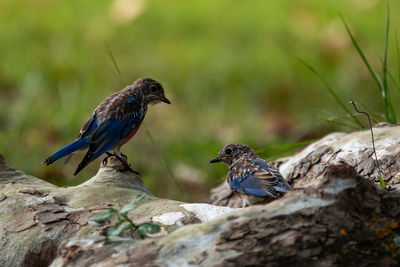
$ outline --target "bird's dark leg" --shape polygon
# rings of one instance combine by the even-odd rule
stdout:
[[[240,196],[242,200],[242,208],[246,208],[244,207],[249,206],[248,203],[248,197],[244,195],[240,195]]]
[[[103,161],[103,164],[105,160],[106,161],[109,157],[114,156],[126,167],[126,169],[136,174],[136,175],[140,175],[140,173],[134,170],[130,167],[130,163],[128,166],[128,163],[119,156],[115,154],[108,152],[104,152],[108,155],[107,156]],[[126,157],[126,156],[122,154],[122,155]]]

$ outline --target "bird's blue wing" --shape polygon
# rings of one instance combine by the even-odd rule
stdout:
[[[273,186],[275,190],[283,193],[287,193],[288,192],[290,187],[284,177],[280,174],[278,170],[274,168],[270,168],[267,162],[261,159],[254,159],[250,161],[252,162],[259,166],[266,172],[265,174],[261,173],[259,173],[260,178],[264,180],[269,181],[277,184]],[[269,174],[275,178],[268,178]]]
[[[95,156],[97,152],[102,150],[102,148],[107,146],[115,140],[115,138],[117,142],[123,135],[122,133],[127,129],[131,129],[132,125],[124,120],[110,119],[101,124],[98,128],[93,135],[91,139],[91,143],[89,147],[89,151]]]
[[[229,180],[228,182],[230,186],[231,189],[239,193],[243,194],[259,196],[265,196],[269,195],[268,192],[260,188],[260,184],[259,181],[252,176],[250,175],[246,175],[242,178],[244,179],[234,178]]]
[[[270,168],[266,162],[260,159],[255,159],[257,160],[246,161],[232,167],[228,175],[228,182],[232,190],[233,190],[242,194],[252,195],[262,197],[268,196],[274,198],[281,196],[289,191],[289,186],[283,176],[276,170]]]
[[[134,123],[123,120],[112,119],[102,123],[92,136],[88,151],[82,161],[78,166],[74,174],[76,175],[78,173],[91,162],[113,147],[120,139],[124,137],[124,133],[132,129]]]
[[[125,137],[143,118],[143,112],[141,112],[140,106],[136,97],[132,97],[125,100],[120,104],[121,108],[117,108],[113,114],[104,114],[101,122],[96,129],[91,137],[90,142],[89,151],[96,158],[105,152],[114,145],[121,139]],[[101,151],[104,151],[99,155],[97,153]],[[107,150],[104,150],[107,146]]]

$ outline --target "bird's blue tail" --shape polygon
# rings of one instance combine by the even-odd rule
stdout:
[[[47,165],[49,165],[61,158],[70,154],[75,151],[80,149],[88,145],[89,143],[89,141],[84,139],[77,139],[77,140],[67,145],[54,153],[42,163]]]

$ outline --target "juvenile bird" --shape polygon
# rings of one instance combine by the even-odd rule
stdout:
[[[170,101],[165,97],[164,90],[161,84],[154,80],[149,78],[141,78],[136,81],[119,92],[113,94],[100,103],[83,126],[75,141],[62,148],[53,154],[42,163],[48,165],[65,156],[68,156],[64,162],[67,163],[75,151],[88,148],[86,154],[74,173],[76,175],[93,160],[105,153],[109,156],[114,155],[127,167],[134,172],[121,157],[120,148],[133,137],[139,128],[146,114],[148,104],[155,104],[161,101],[170,104]],[[106,151],[113,150],[113,154]]]
[[[256,155],[253,149],[243,144],[228,144],[221,150],[216,158],[211,160],[210,163],[223,162],[229,167],[229,171],[227,175],[227,181],[232,191],[242,199],[242,206],[250,205],[263,202],[265,203],[285,195],[289,191],[290,187],[284,177],[280,174],[278,170],[268,165],[268,163]]]

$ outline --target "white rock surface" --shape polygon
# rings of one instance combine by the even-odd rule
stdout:
[[[195,203],[193,204],[181,204],[180,206],[189,211],[195,213],[196,217],[202,222],[206,222],[220,216],[224,214],[232,211],[236,209],[234,209],[229,207],[217,206],[207,204],[203,203]]]
[[[180,220],[186,216],[181,212],[169,212],[171,213],[166,213],[156,216],[152,217],[153,222],[157,222],[162,224],[165,225],[173,225],[177,223]]]

